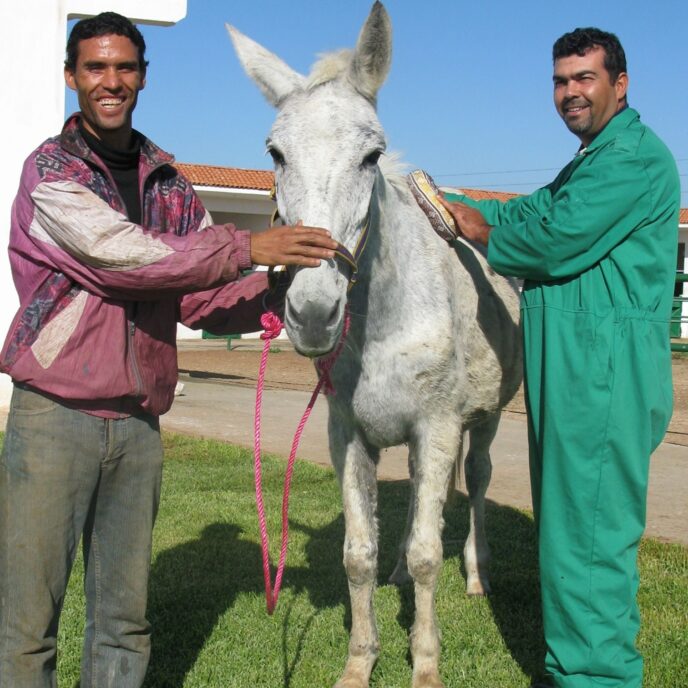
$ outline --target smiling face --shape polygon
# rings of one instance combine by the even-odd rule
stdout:
[[[132,125],[132,114],[137,102],[138,94],[145,86],[145,73],[140,66],[138,49],[128,37],[113,34],[84,39],[78,43],[78,54],[75,70],[65,69],[65,80],[68,86],[76,92],[85,128],[99,139],[115,148],[124,148],[129,145]]]
[[[604,48],[596,46],[581,56],[574,54],[557,59],[554,64],[554,100],[556,108],[569,130],[578,137],[586,147],[609,121],[625,104],[625,98],[628,85],[628,78],[625,72],[621,72],[614,83],[604,65]]]

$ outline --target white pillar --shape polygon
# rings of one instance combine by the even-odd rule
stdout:
[[[44,139],[58,134],[64,121],[64,83],[63,72],[68,18],[89,16],[110,10],[129,17],[135,22],[166,25],[174,24],[186,15],[186,0],[68,0],[22,0],[18,2],[2,0],[0,4],[0,64],[6,65],[3,88],[6,97],[0,110],[0,122],[5,135],[0,186],[0,329],[0,342],[4,339],[17,308],[18,303],[9,267],[6,248],[8,242],[11,206],[17,190],[23,161]],[[0,375],[0,407],[9,404],[11,385],[8,375]]]

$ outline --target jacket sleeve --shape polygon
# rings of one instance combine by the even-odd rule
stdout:
[[[192,231],[182,236],[145,230],[129,220],[84,186],[73,181],[42,181],[29,193],[34,211],[27,231],[41,258],[84,288],[103,297],[139,300],[153,300],[217,286],[236,279],[242,269],[250,268],[250,232],[236,229],[233,225],[212,225],[199,232]]]
[[[570,179],[553,195],[549,204],[540,202],[536,204],[526,202],[519,207],[525,211],[523,218],[520,213],[497,215],[496,219],[508,220],[495,225],[491,233],[488,246],[488,262],[499,273],[539,281],[556,280],[579,274],[596,264],[631,233],[648,221],[652,205],[650,183],[641,160],[627,152],[611,149],[600,154],[597,159],[583,162],[574,170]]]
[[[203,329],[217,335],[232,334],[242,334],[263,330],[260,319],[267,310],[271,310],[282,318],[284,297],[286,293],[287,283],[283,281],[271,286],[267,271],[259,271],[250,274],[235,281],[218,288],[196,292],[181,297],[179,304],[179,321],[191,329]]]
[[[546,186],[527,196],[517,196],[505,202],[496,200],[483,200],[477,201],[465,196],[460,201],[480,210],[488,224],[493,226],[497,225],[518,223],[539,212],[541,208],[551,205],[552,194],[549,186]]]

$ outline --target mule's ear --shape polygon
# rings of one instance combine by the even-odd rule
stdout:
[[[254,41],[243,34],[234,27],[226,24],[231,39],[240,62],[246,73],[258,86],[265,97],[273,106],[278,107],[288,95],[298,89],[302,88],[305,81],[304,77],[292,69],[278,57]]]
[[[368,17],[360,33],[351,64],[351,78],[357,90],[372,101],[375,101],[377,92],[385,80],[390,68],[392,52],[392,31],[390,19],[382,3],[377,0],[374,4]]]

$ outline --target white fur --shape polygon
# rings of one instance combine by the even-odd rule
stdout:
[[[412,490],[406,536],[393,577],[398,582],[410,575],[415,584],[416,616],[411,635],[414,688],[442,687],[438,672],[439,634],[434,608],[435,587],[442,560],[442,510],[464,431],[469,433],[470,445],[464,468],[471,506],[471,529],[464,551],[468,593],[483,594],[489,590],[486,567],[489,557],[483,525],[484,498],[491,472],[489,450],[502,408],[520,385],[521,363],[517,294],[514,285],[489,269],[482,254],[462,241],[450,247],[434,233],[392,160],[385,173],[366,156],[385,147],[385,137],[373,107],[378,89],[385,79],[391,56],[391,30],[385,9],[377,2],[362,30],[355,50],[320,62],[309,79],[285,71],[285,64],[234,30],[232,36],[245,69],[279,109],[267,145],[278,152],[276,170],[278,209],[285,222],[327,227],[352,253],[368,217],[371,235],[359,263],[359,281],[347,295],[347,273],[334,261],[297,272],[288,293],[285,320],[290,339],[302,354],[318,357],[332,350],[340,338],[347,301],[351,312],[351,330],[332,374],[337,394],[329,397],[330,452],[341,486],[346,527],[344,559],[351,594],[352,622],[349,658],[337,688],[365,688],[380,648],[373,610],[373,595],[377,571],[376,466],[381,448],[408,443]]]

